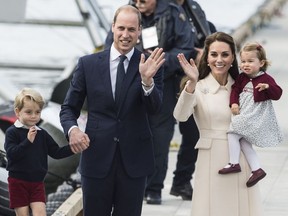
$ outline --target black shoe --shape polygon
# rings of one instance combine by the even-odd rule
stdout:
[[[149,204],[160,205],[162,201],[161,196],[161,194],[156,192],[147,192],[146,203]]]
[[[186,183],[186,184],[180,186],[176,186],[172,185],[170,192],[170,195],[179,196],[181,196],[183,200],[192,200],[192,197],[193,191],[192,187],[190,183]]]

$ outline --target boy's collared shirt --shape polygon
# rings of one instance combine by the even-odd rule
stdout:
[[[22,123],[17,119],[14,124],[16,128],[22,128],[29,129],[27,126]],[[39,128],[36,124],[35,126],[36,130],[41,130],[41,128]]]

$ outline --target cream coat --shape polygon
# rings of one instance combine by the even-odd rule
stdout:
[[[199,81],[193,94],[189,94],[185,90],[181,93],[174,111],[174,117],[179,121],[186,121],[193,112],[200,132],[200,138],[196,146],[199,150],[195,173],[193,197],[192,202],[192,216],[263,216],[261,200],[258,184],[248,189],[246,184],[251,172],[250,167],[241,153],[240,162],[242,172],[234,174],[222,175],[218,174],[218,170],[222,168],[229,162],[228,154],[227,131],[229,127],[231,116],[229,105],[229,97],[231,90],[231,86],[234,81],[229,75],[227,86],[220,86],[211,74],[204,79]]]

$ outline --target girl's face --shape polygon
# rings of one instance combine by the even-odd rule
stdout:
[[[234,55],[233,57],[232,51],[229,45],[230,44],[228,44],[224,42],[216,41],[212,43],[211,44],[209,48],[207,61],[213,75],[216,76],[228,75],[228,71],[230,68],[234,60]]]
[[[249,76],[253,77],[259,72],[261,67],[264,65],[265,61],[260,61],[260,60],[257,56],[257,51],[243,51],[241,54],[240,58],[241,62],[240,63],[240,67],[241,71],[242,71]]]
[[[29,128],[36,125],[40,120],[41,116],[41,110],[39,105],[35,102],[25,98],[24,101],[24,105],[22,109],[20,111],[17,107],[15,110],[15,113],[18,118],[19,121],[23,124]]]

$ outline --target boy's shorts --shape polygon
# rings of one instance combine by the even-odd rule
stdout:
[[[28,206],[33,202],[46,202],[46,198],[44,182],[30,182],[10,177],[8,177],[8,184],[9,194],[10,204],[10,208],[15,208],[19,207]]]

